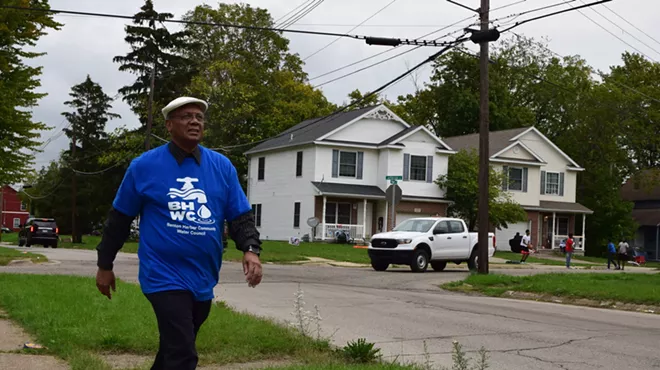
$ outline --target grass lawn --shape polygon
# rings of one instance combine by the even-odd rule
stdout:
[[[527,260],[528,263],[536,263],[546,265],[565,266],[565,261],[561,261],[555,260],[539,257],[532,257],[535,255],[531,255]],[[494,257],[510,260],[517,261],[521,261],[522,254],[505,251],[497,251],[494,255]],[[573,256],[571,264],[573,266],[590,266],[590,264],[576,262],[576,257]]]
[[[41,344],[48,347],[48,351],[67,360],[74,370],[108,370],[109,368],[97,354],[102,353],[127,353],[154,356],[158,345],[158,334],[155,316],[150,305],[137,285],[118,282],[117,290],[111,301],[97,292],[93,278],[66,276],[0,274],[0,306]],[[222,364],[270,359],[288,359],[304,365],[299,369],[407,369],[403,367],[349,367],[329,346],[328,342],[318,341],[305,337],[290,329],[250,315],[235,312],[219,303],[213,306],[209,318],[200,331],[197,344],[201,364]]]
[[[262,262],[291,262],[305,260],[305,257],[317,257],[340,261],[360,263],[369,263],[370,261],[366,250],[353,248],[353,244],[308,243],[302,243],[297,247],[281,241],[263,241]],[[83,236],[83,244],[73,244],[70,242],[65,242],[62,240],[70,240],[70,236],[61,235],[58,248],[81,249],[94,250],[101,240],[100,236]],[[242,259],[243,253],[237,250],[233,241],[229,240],[228,249],[224,256],[224,260],[239,261]],[[133,253],[137,253],[138,243],[132,242],[126,242],[120,252]],[[3,234],[3,241],[18,245],[17,233]]]
[[[46,262],[49,260],[44,256],[39,254],[29,253],[23,253],[23,251],[2,247],[0,247],[0,266],[6,266],[10,261],[14,260],[25,259],[29,259],[36,263]]]
[[[601,301],[617,301],[627,303],[660,305],[660,274],[595,274],[583,273],[563,274],[555,273],[520,277],[494,274],[488,275],[472,275],[463,281],[444,284],[441,288],[457,291],[476,291],[492,296],[501,296],[508,291],[517,291],[552,295],[566,297],[591,299]]]

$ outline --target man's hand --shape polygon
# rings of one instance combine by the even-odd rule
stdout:
[[[113,270],[104,270],[99,268],[97,272],[96,279],[96,284],[98,289],[100,293],[108,297],[108,299],[111,299],[111,295],[110,288],[112,288],[112,291],[116,291],[115,282],[115,276]]]
[[[262,278],[262,268],[260,260],[258,255],[254,253],[250,252],[245,252],[243,259],[243,269],[246,276],[246,280],[250,287],[255,287],[261,282]]]

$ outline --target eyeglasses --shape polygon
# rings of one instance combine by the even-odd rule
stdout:
[[[195,114],[190,113],[186,113],[186,114],[175,116],[170,116],[173,118],[178,118],[184,121],[185,122],[189,122],[193,120],[194,117],[198,122],[204,123],[203,122],[205,121],[205,117],[204,115],[199,113]]]

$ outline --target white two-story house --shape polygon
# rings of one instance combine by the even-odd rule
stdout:
[[[496,169],[505,173],[509,183],[503,185],[513,199],[527,211],[528,221],[510,225],[505,229],[495,231],[498,250],[509,250],[509,239],[513,238],[517,232],[523,235],[529,228],[533,245],[546,249],[556,249],[569,233],[573,233],[579,249],[583,250],[585,243],[584,237],[585,233],[586,215],[594,213],[576,201],[577,172],[585,170],[534,127],[523,128],[491,132],[489,139],[490,164]],[[473,149],[479,150],[479,134],[473,134],[442,139],[454,150]]]
[[[249,161],[247,194],[256,217],[257,226],[263,239],[286,240],[293,236],[313,235],[317,239],[333,239],[336,230],[345,229],[354,238],[367,238],[376,233],[391,229],[392,222],[399,223],[406,218],[435,215],[446,215],[448,202],[443,191],[433,182],[441,175],[447,173],[448,156],[454,153],[444,142],[424,127],[409,125],[382,104],[302,122],[274,138],[260,144],[245,153]],[[391,205],[385,193],[390,184],[385,176],[403,176],[398,185],[402,191],[402,197],[395,210],[395,221],[391,216]],[[319,223],[314,234],[306,221],[315,217]]]

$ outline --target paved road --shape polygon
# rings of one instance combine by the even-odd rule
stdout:
[[[280,265],[266,265],[265,280],[257,289],[251,289],[244,283],[239,263],[225,263],[221,275],[221,283],[216,289],[216,296],[236,308],[282,321],[292,320],[294,294],[300,283],[308,311],[317,303],[321,311],[323,334],[331,336],[337,345],[361,337],[377,343],[385,355],[405,361],[423,361],[425,340],[432,361],[437,365],[449,365],[451,342],[456,339],[472,354],[482,346],[489,351],[491,369],[659,369],[660,359],[653,344],[660,342],[660,316],[526,301],[467,296],[437,290],[438,283],[463,278],[467,274],[461,271],[437,273],[414,274],[404,270],[380,273],[366,269]],[[95,273],[95,253],[88,251],[56,250],[33,248],[35,252],[43,253],[56,263],[45,266],[17,266],[0,268],[0,272],[50,273],[91,275]],[[119,254],[116,266],[117,276],[134,282],[137,278],[137,259],[135,255]],[[538,273],[534,270],[497,270],[502,272],[519,274]]]

